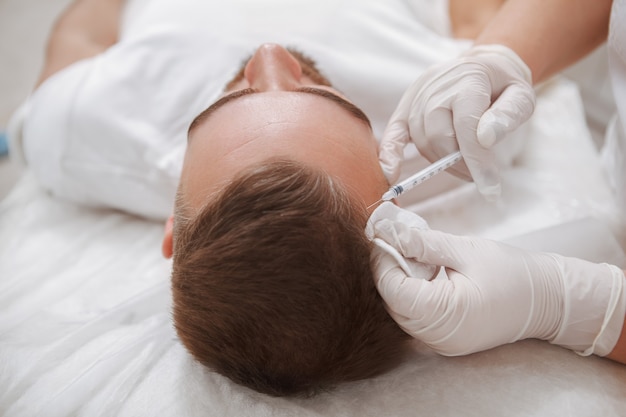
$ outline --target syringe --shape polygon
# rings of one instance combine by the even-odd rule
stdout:
[[[459,150],[440,159],[422,170],[393,186],[386,192],[382,195],[381,201],[389,201],[401,195],[405,192],[413,188],[462,160],[462,156]]]

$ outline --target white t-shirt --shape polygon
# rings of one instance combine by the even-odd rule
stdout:
[[[186,144],[186,131],[192,119],[214,101],[245,59],[262,43],[273,42],[297,48],[317,61],[319,68],[335,86],[368,114],[378,138],[404,91],[428,65],[458,55],[469,44],[447,38],[447,2],[443,0],[300,0],[233,0],[225,1],[195,0],[133,0],[126,7],[119,42],[102,54],[76,63],[52,76],[35,91],[14,117],[10,127],[11,154],[21,155],[44,186],[56,195],[82,204],[113,207],[151,218],[165,219],[171,212]]]

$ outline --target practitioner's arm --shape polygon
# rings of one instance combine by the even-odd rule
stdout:
[[[507,0],[475,41],[476,45],[455,59],[432,67],[420,76],[404,94],[383,135],[379,156],[382,167],[390,182],[395,182],[399,175],[404,148],[409,141],[413,141],[422,155],[432,162],[457,150],[461,150],[464,160],[448,171],[462,179],[473,179],[481,193],[489,199],[496,199],[500,193],[499,169],[492,146],[526,121],[534,111],[535,93],[531,84],[541,81],[587,54],[606,39],[612,0]]]
[[[497,12],[505,0],[449,0],[449,9],[450,21],[452,33],[455,38],[470,39],[475,39],[477,35],[481,33],[485,27]]]
[[[613,360],[621,363],[626,364],[626,316],[625,318],[625,322],[622,327],[621,334],[615,346],[611,352],[607,357]],[[623,272],[626,274],[626,271]]]
[[[125,0],[76,0],[64,11],[55,24],[50,35],[46,50],[46,56],[43,70],[36,84],[38,86],[55,73],[80,60],[94,56],[102,52],[117,42],[118,38],[120,18]]]
[[[476,40],[477,45],[499,44],[507,46],[517,53],[530,68],[535,83],[544,80],[560,70],[582,58],[606,40],[608,31],[612,0],[507,0]]]

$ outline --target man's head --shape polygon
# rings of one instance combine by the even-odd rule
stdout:
[[[174,254],[173,286],[175,323],[181,340],[199,361],[242,384],[275,395],[306,392],[341,381],[369,377],[390,367],[398,359],[407,338],[385,312],[375,288],[369,266],[370,246],[363,232],[367,216],[366,206],[377,200],[388,186],[377,161],[376,142],[366,116],[321,78],[312,62],[277,45],[262,45],[226,89],[226,94],[197,117],[190,127],[188,147],[178,192],[174,225],[166,235],[164,253]]]

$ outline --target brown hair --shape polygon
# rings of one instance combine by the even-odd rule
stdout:
[[[328,175],[292,161],[272,160],[246,170],[194,218],[187,221],[179,203],[175,222],[173,279],[174,322],[181,341],[198,361],[238,383],[271,395],[311,394],[339,382],[370,377],[388,370],[398,362],[410,339],[388,315],[374,285],[369,260],[371,246],[364,233],[367,216],[365,208],[355,203],[341,186]]]

